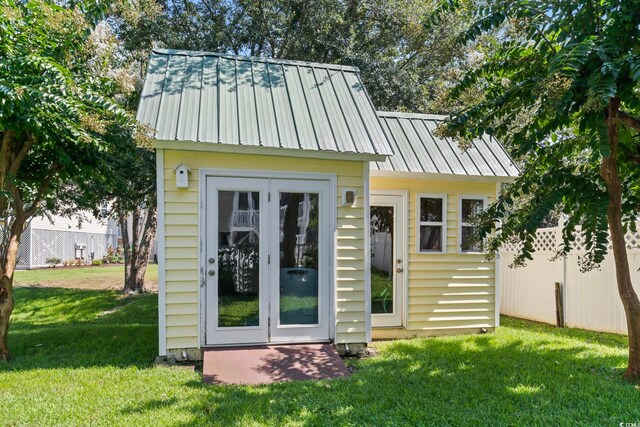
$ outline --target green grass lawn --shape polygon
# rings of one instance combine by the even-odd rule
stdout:
[[[186,426],[210,424],[224,426],[283,425],[325,426],[442,425],[616,425],[640,421],[640,389],[621,379],[626,353],[624,337],[573,330],[563,330],[508,318],[496,334],[378,342],[379,357],[350,362],[356,370],[350,379],[285,383],[259,387],[202,385],[200,375],[187,367],[153,367],[157,341],[156,294],[124,298],[113,291],[81,290],[49,288],[18,288],[16,294],[16,308],[11,329],[10,343],[14,359],[0,368],[0,425],[54,426],[59,425]]]
[[[20,270],[15,272],[14,280],[17,285],[43,285],[70,288],[115,289],[120,289],[123,287],[124,275],[124,265],[109,265],[107,266],[65,267],[25,270]],[[150,290],[157,290],[157,283],[158,271],[157,264],[149,264],[145,276],[145,282]]]

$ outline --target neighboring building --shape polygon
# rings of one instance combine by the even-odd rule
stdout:
[[[58,258],[62,261],[78,260],[84,264],[90,264],[92,259],[100,259],[106,254],[109,247],[117,247],[119,230],[114,221],[96,219],[90,212],[83,215],[76,215],[69,217],[63,217],[57,215],[34,217],[22,235],[20,242],[16,269],[28,269],[48,266],[47,259],[52,258]]]
[[[511,179],[518,172],[496,141],[477,141],[468,153],[462,153],[453,143],[433,137],[433,118],[376,112],[355,68],[333,65],[239,57],[199,52],[156,50],[152,53],[137,118],[153,127],[158,167],[159,354],[200,359],[203,348],[216,346],[331,341],[343,352],[356,352],[376,337],[397,337],[490,329],[496,325],[494,264],[482,262],[481,248],[458,236],[470,233],[469,218],[495,196],[497,182]]]

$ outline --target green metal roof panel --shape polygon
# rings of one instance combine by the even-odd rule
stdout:
[[[446,118],[443,116],[389,112],[378,112],[380,121],[395,154],[389,157],[383,162],[371,162],[371,170],[404,172],[429,173],[437,173],[454,175],[508,177],[516,177],[520,173],[512,160],[498,141],[494,138],[487,136],[473,140],[470,148],[462,151],[455,142],[448,138],[442,138],[435,135],[436,126]]]
[[[392,151],[373,106],[355,68],[337,65],[232,56],[212,53],[169,50],[154,50],[151,56],[138,111],[138,119],[154,128],[154,139],[287,148],[292,149],[334,151],[338,152],[389,155]]]

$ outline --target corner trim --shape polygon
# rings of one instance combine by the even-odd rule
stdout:
[[[158,266],[158,318],[159,356],[167,356],[166,302],[165,265],[165,204],[164,171],[164,150],[160,148],[156,149],[157,211],[158,218],[157,221],[157,244]]]
[[[364,235],[365,247],[365,287],[364,291],[365,303],[365,341],[368,343],[372,342],[372,324],[371,301],[371,258],[370,227],[370,175],[369,177],[370,170],[369,163],[365,162],[363,164],[364,198],[364,227],[365,231]]]

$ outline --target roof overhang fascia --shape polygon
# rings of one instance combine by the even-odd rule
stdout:
[[[200,151],[243,154],[249,154],[305,158],[339,160],[364,161],[374,161],[378,162],[386,160],[387,155],[367,153],[354,153],[313,150],[293,149],[273,147],[265,147],[245,145],[237,145],[214,143],[207,143],[188,141],[178,141],[154,140],[153,144],[153,148],[192,151]]]
[[[517,177],[509,176],[489,176],[467,175],[437,173],[419,172],[393,171],[378,170],[371,169],[370,176],[375,177],[401,178],[408,179],[422,179],[446,181],[460,181],[483,182],[514,182]]]

